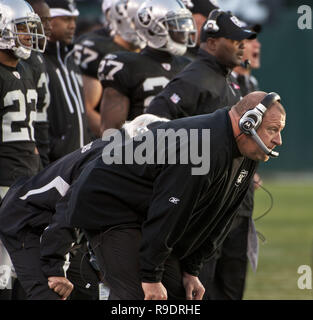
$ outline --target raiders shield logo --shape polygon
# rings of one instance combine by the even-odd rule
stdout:
[[[237,186],[238,187],[247,176],[248,175],[248,171],[244,170],[241,170],[241,171],[236,181],[235,186]]]
[[[148,26],[151,22],[152,19],[151,16],[150,12],[152,11],[152,7],[150,8],[144,8],[138,12],[138,18],[140,23],[144,26]]]

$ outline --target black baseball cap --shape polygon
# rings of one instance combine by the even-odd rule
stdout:
[[[218,32],[214,32],[207,29],[210,23],[210,19],[208,18],[203,25],[201,29],[200,38],[200,42],[204,42],[209,38],[218,38],[223,37],[228,39],[240,41],[246,39],[255,39],[257,35],[256,33],[242,26],[242,24],[239,19],[235,16],[227,12],[222,12],[217,18],[216,22],[219,28]]]
[[[258,34],[262,31],[262,25],[258,24],[253,24],[247,23],[241,20],[242,26],[242,27],[250,30]]]
[[[78,16],[79,12],[76,6],[76,4],[74,0],[46,0],[46,1],[50,8],[50,13],[51,17],[64,16]]]

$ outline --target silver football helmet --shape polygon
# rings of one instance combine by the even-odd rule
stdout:
[[[46,44],[46,39],[43,26],[39,17],[25,0],[0,0],[0,49],[7,49],[12,50],[17,58],[28,59],[32,51],[44,52]]]
[[[108,14],[108,18],[110,22],[110,26],[113,31],[113,33],[118,34],[126,41],[132,43],[137,46],[141,47],[143,46],[143,42],[135,30],[134,17],[137,11],[137,10],[144,1],[145,0],[112,0],[112,4]]]
[[[183,55],[186,51],[188,47],[193,47],[196,45],[197,29],[191,12],[189,11],[181,0],[146,0],[139,8],[135,17],[136,30],[138,34],[150,47],[165,51],[175,55]]]

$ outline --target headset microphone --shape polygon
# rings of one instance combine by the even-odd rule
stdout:
[[[250,61],[251,60],[248,59],[244,60],[244,61],[240,63],[240,66],[245,69],[250,69],[251,65]]]
[[[271,150],[268,148],[266,146],[260,138],[257,133],[255,129],[251,129],[251,136],[252,138],[259,146],[264,152],[266,154],[272,157],[277,158],[279,156],[279,152],[278,152]]]

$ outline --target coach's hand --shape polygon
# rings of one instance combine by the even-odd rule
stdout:
[[[53,277],[48,277],[48,284],[49,288],[53,290],[58,294],[61,296],[62,300],[66,300],[72,291],[74,287],[73,285],[67,278],[63,277],[57,277],[51,276]]]
[[[186,291],[186,299],[189,300],[202,300],[205,290],[205,289],[200,281],[198,277],[189,274],[185,272],[183,274],[183,284]]]
[[[144,292],[144,296],[145,294],[144,300],[167,300],[167,291],[166,289],[161,282],[153,283],[142,282],[142,288]]]

